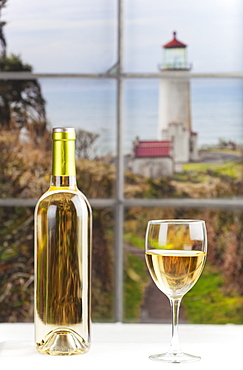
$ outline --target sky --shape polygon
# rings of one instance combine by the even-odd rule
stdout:
[[[124,52],[124,68],[126,72],[155,72],[162,61],[162,45],[171,40],[173,31],[177,31],[178,39],[188,45],[188,62],[193,64],[193,72],[239,72],[243,70],[243,4],[242,0],[128,0],[124,0],[124,36],[123,40]],[[117,0],[43,0],[39,1],[27,0],[8,0],[7,7],[3,10],[2,19],[6,21],[5,33],[8,45],[8,53],[14,53],[20,55],[25,63],[31,64],[35,73],[91,73],[106,72],[117,60]]]

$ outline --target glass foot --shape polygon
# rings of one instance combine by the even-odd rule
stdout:
[[[166,352],[168,353],[157,354],[149,356],[150,359],[156,361],[161,361],[171,363],[185,363],[198,361],[202,358],[201,357],[188,354],[181,352],[176,353]]]

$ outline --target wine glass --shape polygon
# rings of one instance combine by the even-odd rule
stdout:
[[[174,220],[152,220],[148,222],[145,240],[145,257],[148,269],[155,283],[162,292],[169,298],[172,309],[172,335],[169,350],[165,353],[152,355],[148,358],[155,360],[176,363],[199,361],[200,357],[181,352],[178,336],[178,329],[179,309],[182,298],[192,287],[197,281],[200,276],[204,266],[206,258],[207,246],[207,238],[205,222],[201,220]]]

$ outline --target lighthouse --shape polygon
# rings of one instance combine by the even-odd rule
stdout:
[[[190,91],[190,81],[188,77],[183,76],[182,78],[174,77],[177,73],[184,71],[190,71],[192,67],[188,64],[187,57],[187,45],[178,40],[176,32],[173,32],[173,37],[171,41],[162,46],[162,64],[159,68],[161,75],[159,90],[159,111],[158,134],[158,140],[169,140],[173,142],[173,151],[175,164],[181,164],[198,159],[197,142],[197,134],[192,131]],[[168,72],[172,74],[168,78]],[[167,72],[165,77],[163,78],[164,73]]]
[[[190,81],[188,75],[178,76],[174,76],[182,71],[190,71],[191,67],[187,63],[187,45],[178,40],[175,31],[172,40],[163,46],[163,58],[160,70],[161,74],[159,92],[159,110],[158,131],[157,140],[147,141],[141,141],[138,136],[133,143],[133,148],[129,162],[127,167],[134,172],[147,177],[158,178],[165,176],[170,176],[175,172],[183,172],[183,164],[198,160],[197,137],[197,133],[192,131],[190,96]]]

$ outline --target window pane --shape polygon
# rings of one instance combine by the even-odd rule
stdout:
[[[1,223],[0,238],[0,300],[1,304],[0,317],[0,322],[33,322],[33,284],[34,280],[33,261],[34,258],[33,253],[33,208],[17,207],[5,207],[0,209],[0,219]],[[114,239],[113,224],[114,215],[112,209],[93,209],[93,243],[92,284],[92,320],[102,322],[113,321],[114,292],[113,291],[114,272],[113,263],[114,259],[113,252]]]
[[[46,117],[49,127],[45,128],[42,121],[38,116],[39,106],[39,101],[32,96],[24,97],[26,91],[34,94],[34,87],[30,88],[27,81],[25,86],[17,80],[13,83],[0,81],[0,88],[5,98],[7,108],[11,108],[9,117],[6,117],[6,129],[2,128],[2,134],[0,138],[0,144],[2,155],[0,159],[1,173],[1,197],[7,197],[38,198],[49,186],[51,170],[51,127],[75,127],[77,135],[76,146],[77,161],[76,159],[78,185],[88,198],[110,198],[114,196],[115,171],[114,158],[116,154],[116,124],[115,120],[116,114],[116,94],[115,81],[101,80],[69,79],[41,79],[40,84],[42,89],[41,93],[45,101]],[[23,97],[16,102],[15,96],[21,88]],[[5,94],[5,88],[12,91],[11,99]]]
[[[132,322],[161,322],[166,323],[171,322],[171,314],[169,301],[165,295],[157,288],[148,272],[144,259],[144,240],[147,221],[153,219],[169,219],[180,218],[205,219],[208,237],[208,253],[206,265],[201,276],[196,284],[183,298],[180,319],[181,323],[210,324],[243,323],[242,296],[242,250],[243,216],[242,211],[221,211],[214,209],[157,208],[136,208],[127,209],[125,221],[125,252],[124,301],[125,321]]]
[[[125,194],[127,198],[219,198],[242,195],[242,177],[243,173],[242,162],[243,124],[243,82],[238,79],[193,79],[189,80],[169,79],[154,80],[140,79],[129,80],[125,80],[125,138],[124,149],[126,156]]]
[[[35,2],[12,0],[8,2],[3,18],[7,21],[6,30],[6,37],[9,51],[18,55],[20,54],[25,63],[31,64],[34,68],[35,72],[89,72],[93,73],[104,72],[110,68],[116,61],[117,29],[117,1],[95,0],[72,0],[65,2],[57,0],[51,1],[46,0],[39,2]]]
[[[34,258],[33,253],[33,208],[12,207],[10,208],[0,208],[1,229],[0,232],[0,297],[1,304],[0,317],[0,322],[29,322],[33,321],[33,283],[34,279],[33,262]]]
[[[178,40],[188,46],[188,62],[193,64],[193,71],[198,72],[221,72],[242,71],[243,65],[242,10],[242,2],[238,0],[219,2],[213,3],[209,0],[202,2],[198,2],[193,7],[190,0],[180,2],[173,0],[169,2],[165,0],[135,0],[133,1],[125,0],[125,36],[124,40],[125,60],[125,70],[128,72],[153,72],[158,71],[158,64],[162,64],[162,46],[171,41],[173,37],[173,31],[177,31]]]

